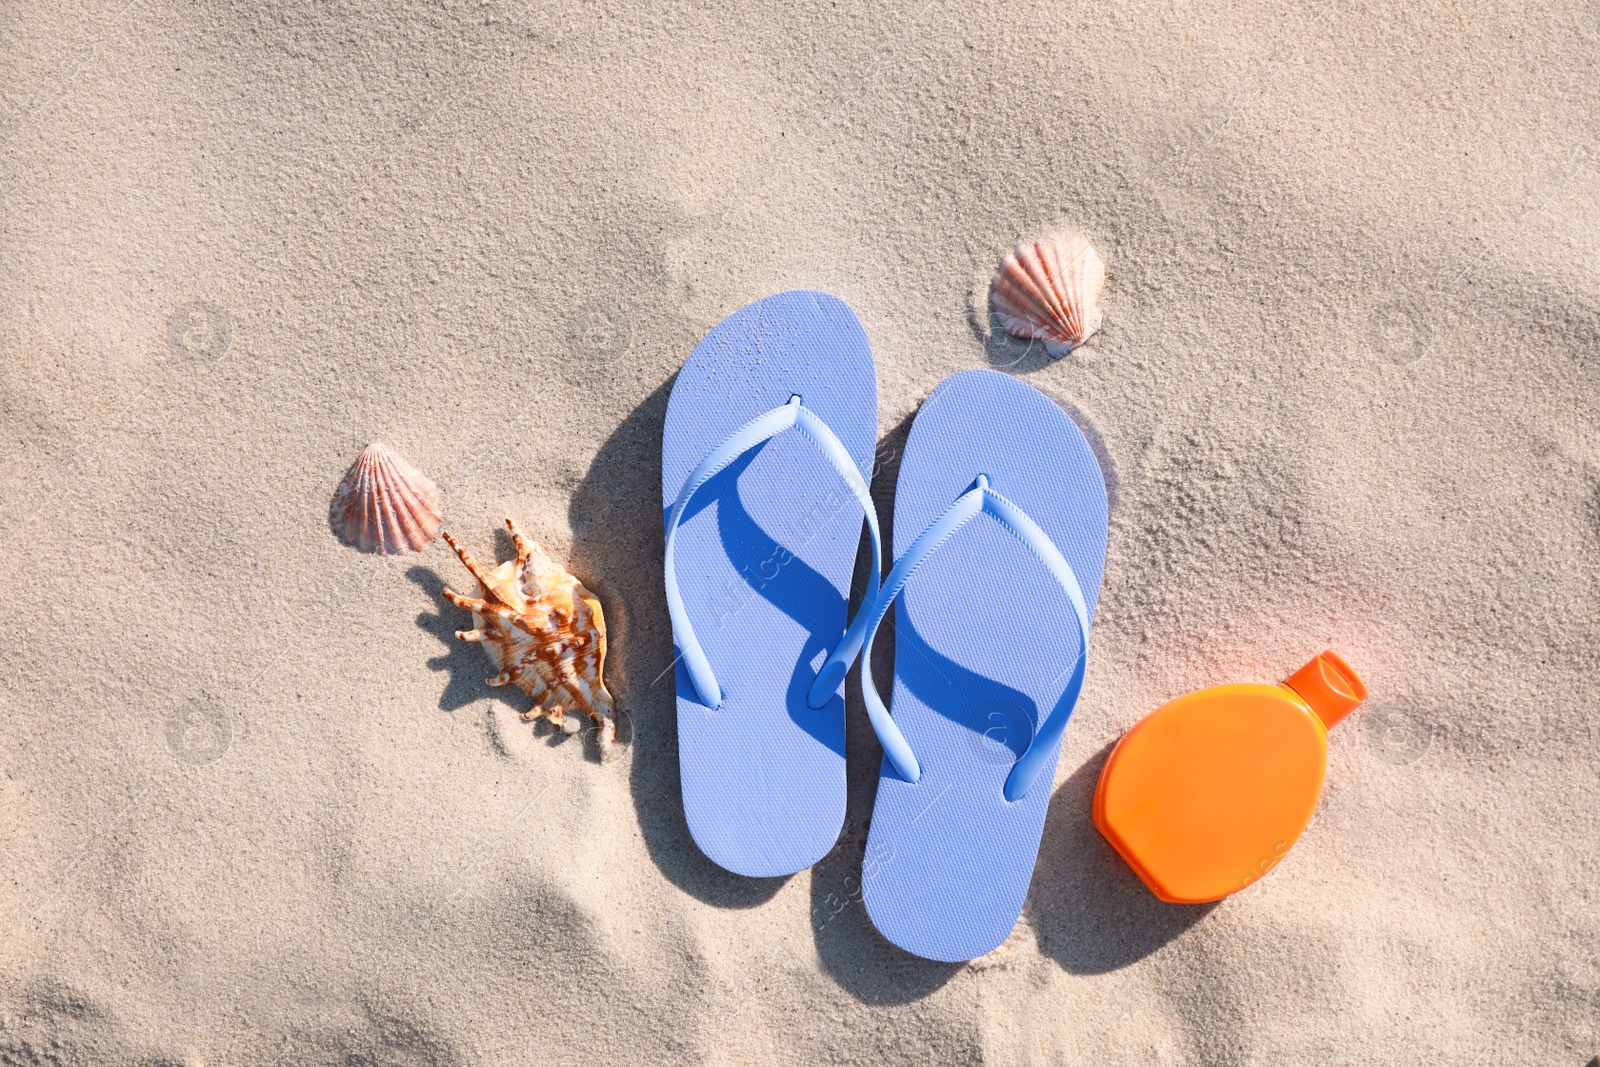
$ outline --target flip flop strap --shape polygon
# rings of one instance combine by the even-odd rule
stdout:
[[[745,453],[788,429],[797,428],[812,441],[835,469],[863,509],[871,537],[874,581],[881,572],[882,543],[875,510],[867,484],[846,448],[822,419],[804,407],[800,396],[796,395],[790,401],[751,420],[710,451],[684,482],[666,523],[665,584],[669,610],[680,652],[696,694],[705,706],[715,709],[721,706],[723,694],[691,623],[679,589],[675,566],[675,539],[679,524],[691,498],[706,482]],[[876,591],[869,588],[866,604],[870,604]]]
[[[859,652],[863,695],[870,719],[891,765],[906,780],[915,784],[922,776],[919,763],[870,679],[871,650],[878,626],[917,568],[969,521],[984,512],[992,517],[1037,556],[1073,604],[1079,625],[1080,649],[1062,697],[1040,724],[1030,744],[1009,773],[1004,790],[1007,801],[1017,801],[1026,796],[1064,729],[1081,691],[1087,664],[1089,616],[1081,588],[1069,563],[1045,533],[1021,508],[988,486],[988,477],[980,475],[974,487],[966,492],[918,535],[884,582],[871,606],[858,612],[839,647],[827,658],[809,694],[814,708],[818,693],[832,693]]]

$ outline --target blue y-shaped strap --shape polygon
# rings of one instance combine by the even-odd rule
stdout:
[[[870,608],[864,604],[837,649],[826,659],[807,697],[813,708],[832,695],[851,663],[860,652],[862,693],[874,728],[893,767],[906,780],[915,784],[921,777],[920,766],[905,737],[893,721],[870,678],[872,644],[881,621],[914,572],[937,549],[977,514],[987,513],[1036,554],[1067,595],[1078,617],[1081,648],[1067,685],[1055,708],[1043,719],[1028,748],[1012,767],[1003,790],[1008,802],[1026,797],[1056,741],[1062,734],[1082,688],[1087,664],[1089,621],[1085,600],[1072,568],[1043,530],[1016,505],[989,487],[987,476],[979,475],[977,482],[919,535],[891,571]]]
[[[741,427],[710,452],[686,479],[666,523],[665,584],[670,614],[680,651],[699,699],[707,708],[721,707],[722,692],[692,626],[680,594],[675,569],[675,536],[682,516],[691,498],[705,483],[747,451],[790,428],[799,428],[831,463],[862,507],[872,540],[872,583],[881,572],[881,537],[869,489],[847,449],[821,418],[802,406],[801,397],[796,395],[786,404],[762,414]],[[871,604],[877,588],[870,587],[863,609]]]

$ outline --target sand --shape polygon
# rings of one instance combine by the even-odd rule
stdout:
[[[187,3],[6,4],[0,25],[0,587],[0,1064],[1000,1063],[1005,1064],[1585,1064],[1600,1051],[1600,725],[1600,30],[1591,4],[1258,4],[864,4]],[[1110,550],[1086,691],[1067,736],[1030,901],[1011,940],[970,966],[931,965],[877,937],[855,894],[879,751],[850,690],[850,816],[837,850],[807,873],[763,883],[721,873],[693,848],[679,801],[658,511],[659,437],[670,380],[698,338],[743,303],[794,286],[835,292],[859,313],[877,354],[889,514],[894,453],[919,402],[951,371],[1004,367],[1061,400],[1099,444],[1113,496]],[[1269,878],[1212,908],[1159,905],[1092,830],[1087,799],[1109,743],[1165,699],[1212,682],[1278,680],[1324,646],[1343,652],[1371,685],[1372,701],[1335,730],[1325,804],[1299,845]],[[440,541],[413,558],[363,557],[329,535],[326,505],[343,470],[372,438],[385,440],[442,484],[449,528],[485,557],[511,514],[597,591],[610,615],[625,745],[616,762],[516,718],[526,699],[482,684],[489,670],[439,591],[468,577]],[[983,304],[989,271],[1010,243],[1055,225],[1088,234],[1109,266],[1105,332],[1060,362],[993,335]]]

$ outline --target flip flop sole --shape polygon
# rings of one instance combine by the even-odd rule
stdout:
[[[804,869],[830,851],[842,827],[846,799],[843,701],[839,695],[821,710],[807,707],[806,692],[824,653],[836,645],[846,625],[852,571],[862,533],[863,509],[814,445],[792,430],[772,438],[719,473],[697,492],[678,527],[675,550],[679,587],[693,626],[725,696],[717,710],[702,705],[681,661],[676,668],[680,772],[686,818],[696,843],[708,857],[731,872],[752,876],[781,876]],[[826,293],[794,291],[763,299],[727,317],[698,344],[673,385],[664,425],[662,470],[664,518],[687,478],[705,456],[743,424],[797,396],[836,433],[865,478],[870,478],[877,433],[876,378],[870,347],[860,323],[846,305]]]
[[[1077,619],[1070,601],[1037,557],[989,516],[978,516],[926,559],[895,605],[895,674],[890,712],[922,765],[921,781],[908,784],[884,761],[866,851],[875,861],[863,878],[864,902],[875,925],[890,941],[921,957],[952,962],[973,959],[997,947],[1013,929],[1033,874],[1060,741],[1030,792],[1014,804],[1002,795],[1007,774],[1032,739],[1034,729],[1064,692],[1080,648]],[[895,498],[894,555],[898,560],[921,531],[981,476],[1034,519],[1073,567],[1092,618],[1104,567],[1109,519],[1103,474],[1084,435],[1059,406],[1018,378],[977,369],[952,376],[938,387],[916,415],[905,449]]]

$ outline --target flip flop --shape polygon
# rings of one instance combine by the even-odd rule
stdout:
[[[1089,628],[1101,583],[1108,533],[1107,499],[1101,470],[1082,432],[1055,403],[1017,378],[975,369],[947,378],[919,409],[906,444],[895,497],[894,544],[897,562],[871,605],[864,605],[842,643],[819,671],[814,694],[824,698],[860,652],[864,701],[884,750],[862,881],[865,906],[878,930],[893,943],[921,957],[953,962],[975,958],[997,947],[1015,926],[1035,865],[1062,735],[1085,678]],[[870,679],[870,657],[874,632],[897,597],[892,717]]]
[[[763,299],[729,316],[700,342],[678,376],[670,395],[663,434],[662,482],[666,522],[665,583],[675,642],[680,771],[685,812],[694,841],[710,859],[733,873],[760,877],[792,874],[809,866],[831,850],[843,825],[846,797],[843,697],[838,683],[811,708],[807,700],[816,669],[845,632],[852,575],[864,519],[872,541],[874,595],[881,564],[881,540],[868,489],[878,431],[875,367],[867,337],[855,315],[837,297],[797,290]]]

